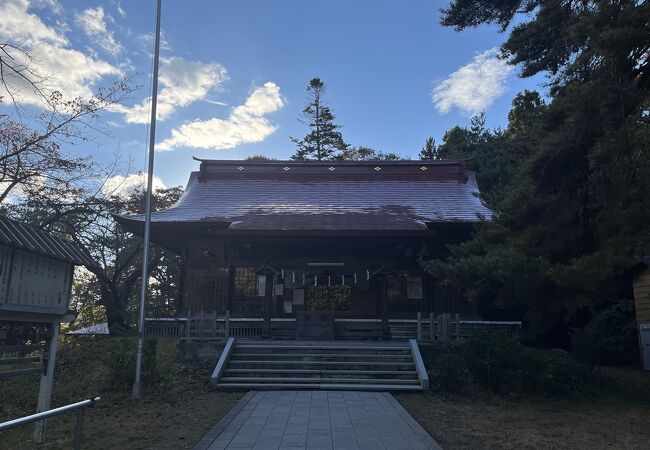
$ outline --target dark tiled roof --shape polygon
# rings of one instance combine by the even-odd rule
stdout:
[[[431,223],[478,223],[482,217],[490,219],[493,213],[480,202],[474,173],[466,169],[464,162],[454,161],[435,162],[409,161],[320,162],[272,161],[217,161],[203,160],[199,172],[192,172],[184,194],[174,207],[152,214],[152,223],[220,223],[229,230],[264,231],[401,231],[426,230]],[[120,222],[129,225],[142,221],[142,216],[117,217]]]
[[[48,233],[33,226],[26,224],[0,216],[0,243],[19,249],[75,264],[75,265],[96,266],[92,258],[81,249],[72,243],[62,239],[55,237]]]

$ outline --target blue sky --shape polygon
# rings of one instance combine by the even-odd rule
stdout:
[[[167,186],[185,184],[189,171],[198,167],[192,157],[229,159],[258,154],[287,159],[295,149],[288,136],[302,137],[307,129],[297,120],[305,102],[307,81],[317,75],[328,84],[327,100],[334,110],[347,142],[415,158],[428,135],[440,141],[445,130],[455,125],[467,125],[472,113],[485,109],[489,127],[504,126],[513,96],[525,88],[539,89],[540,80],[521,80],[517,70],[496,59],[495,50],[505,38],[494,26],[458,32],[439,26],[439,9],[445,1],[341,1],[235,1],[163,0],[160,103],[155,173]],[[122,76],[132,77],[132,84],[142,85],[120,109],[103,114],[102,119],[109,123],[110,136],[98,135],[92,143],[71,150],[78,153],[91,154],[100,161],[109,161],[116,147],[124,157],[133,157],[132,171],[144,170],[155,0],[126,1],[4,0],[0,1],[0,41],[16,42],[32,50],[51,74],[54,86],[71,95],[86,95]],[[25,96],[24,103],[38,109],[37,101]]]

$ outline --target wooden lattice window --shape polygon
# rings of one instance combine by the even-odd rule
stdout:
[[[229,273],[227,268],[211,268],[209,269],[189,269],[187,273],[185,301],[188,309],[194,312],[204,311],[209,312],[213,311],[224,312],[227,308],[227,304],[229,280]]]
[[[259,277],[266,277],[262,274],[258,274],[254,268],[239,267],[235,269],[234,282],[234,288],[232,306],[233,313],[245,315],[248,314],[259,314],[263,311],[263,307],[265,299],[264,292],[260,292],[261,285],[266,283],[259,283],[263,280]]]
[[[307,286],[307,302],[306,306],[307,310],[316,311],[335,311],[342,312],[351,310],[352,291],[351,287],[347,285],[321,285],[313,286]]]
[[[423,278],[415,276],[405,276],[396,274],[386,276],[385,293],[389,312],[404,313],[414,313],[419,312],[428,313],[431,309],[430,301],[426,301],[423,290]]]

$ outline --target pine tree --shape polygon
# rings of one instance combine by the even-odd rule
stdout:
[[[501,188],[493,191],[491,208],[497,212],[493,222],[480,227],[472,240],[454,248],[440,275],[467,289],[472,298],[515,307],[527,315],[528,336],[545,345],[567,346],[570,328],[581,328],[592,313],[631,295],[629,275],[640,250],[649,241],[650,205],[650,139],[648,113],[650,86],[648,3],[631,0],[612,2],[566,2],[539,0],[516,0],[500,2],[481,0],[452,0],[442,14],[442,24],[460,30],[491,22],[510,32],[501,50],[510,63],[519,65],[523,77],[544,73],[548,78],[548,100],[528,91],[515,98],[504,142],[492,149],[512,159],[514,171],[509,177],[500,177]],[[471,144],[472,161],[483,162],[478,175],[482,178],[498,158],[482,159]]]
[[[340,152],[340,153],[336,159],[342,160],[357,161],[387,160],[391,160],[393,161],[406,159],[395,153],[391,152],[386,153],[382,151],[378,151],[369,147],[363,146],[351,146]]]
[[[324,97],[326,90],[326,85],[319,77],[311,79],[307,88],[308,94],[308,101],[302,113],[302,122],[308,126],[310,130],[306,136],[302,139],[291,137],[292,142],[297,145],[297,150],[292,159],[303,160],[307,159],[326,160],[336,159],[340,153],[346,150],[349,145],[344,141],[340,130],[341,126],[334,123],[335,117],[330,107],[325,104]]]
[[[420,150],[419,156],[421,160],[437,160],[441,159],[438,147],[433,137],[429,137],[425,142],[424,147]]]

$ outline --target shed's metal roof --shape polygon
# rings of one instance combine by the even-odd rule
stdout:
[[[54,236],[44,231],[33,226],[0,216],[0,243],[5,244],[11,247],[68,262],[77,265],[96,266],[96,264],[90,256],[84,251],[74,244],[63,239]]]
[[[200,171],[191,173],[185,192],[179,201],[169,209],[152,213],[152,222],[160,224],[169,223],[219,223],[229,231],[265,232],[270,231],[333,232],[356,231],[404,231],[427,230],[432,223],[473,223],[492,218],[492,212],[478,199],[478,189],[474,173],[468,170],[462,161],[364,161],[360,162],[236,161],[220,161],[202,160]],[[129,226],[143,221],[142,215],[117,217],[119,221]]]

